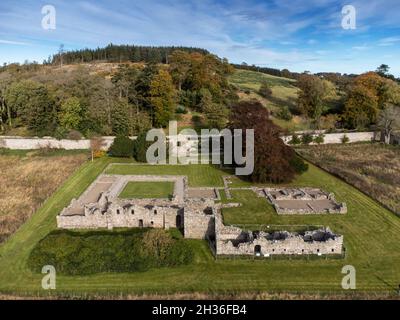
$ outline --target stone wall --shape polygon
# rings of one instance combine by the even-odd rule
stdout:
[[[303,235],[283,231],[278,233],[280,237],[276,237],[277,233],[271,234],[262,232],[258,232],[256,238],[253,232],[243,230],[237,227],[224,225],[221,214],[218,211],[215,216],[215,229],[216,251],[216,255],[243,255],[254,256],[287,255],[294,254],[298,255],[305,254],[325,255],[332,254],[341,254],[343,246],[343,236],[339,235],[334,235],[328,228],[306,233]],[[317,238],[322,238],[328,234],[327,241],[316,241]]]
[[[184,237],[191,239],[205,239],[208,237],[214,237],[215,231],[215,223],[214,219],[215,213],[215,209],[211,201],[208,201],[206,206],[197,207],[192,204],[185,207],[184,212],[183,220],[184,228]]]
[[[70,150],[77,150],[90,149],[90,140],[87,139],[75,140],[64,139],[60,140],[50,137],[39,138],[37,137],[28,138],[12,136],[0,136],[0,147],[5,148],[17,150],[34,150],[44,148],[50,148]],[[114,140],[115,137],[103,137],[105,143],[104,150],[108,150]]]
[[[342,139],[345,134],[349,139],[349,143],[362,142],[366,142],[379,141],[380,137],[380,133],[374,132],[350,132],[346,133],[324,133],[324,144],[338,144],[342,143]],[[292,139],[292,135],[288,136],[283,136],[282,138],[285,143],[290,143],[288,142]],[[319,133],[311,133],[313,137],[319,136]],[[297,132],[298,135],[300,138],[303,132]]]
[[[342,254],[343,236],[338,236],[334,239],[330,239],[326,241],[315,241],[307,242],[299,235],[287,233],[287,238],[283,240],[268,240],[265,238],[259,238],[246,242],[240,243],[235,246],[232,240],[221,241],[217,241],[217,255],[257,255],[261,256],[282,255],[291,255],[312,254],[317,255]]]

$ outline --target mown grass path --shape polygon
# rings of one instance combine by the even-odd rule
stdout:
[[[343,216],[322,216],[279,217],[273,213],[257,206],[255,212],[244,210],[230,212],[230,219],[243,222],[298,224],[317,224],[328,225],[336,232],[344,234],[347,251],[347,258],[338,260],[266,260],[262,261],[248,260],[213,260],[205,241],[189,240],[196,253],[195,262],[191,265],[174,268],[153,269],[145,272],[128,274],[100,274],[82,277],[57,276],[57,290],[50,292],[41,289],[42,274],[33,274],[26,268],[26,262],[30,252],[37,242],[56,227],[55,217],[70,200],[79,196],[87,187],[113,160],[106,158],[84,164],[43,206],[12,238],[0,247],[0,292],[5,293],[34,295],[41,294],[85,296],[152,293],[203,292],[213,293],[242,292],[341,292],[342,266],[350,264],[357,269],[357,291],[375,291],[395,293],[400,282],[400,219],[354,188],[311,165],[309,171],[290,185],[297,186],[308,186],[321,187],[336,194],[337,200],[347,202],[349,213]],[[192,185],[212,185],[226,173],[207,166],[163,166],[163,167],[135,165],[122,170],[127,174],[185,174],[195,179]],[[235,194],[238,199],[251,201],[251,195],[243,194]],[[124,174],[118,168],[123,166],[112,166],[107,170],[115,173]],[[238,185],[246,184],[239,181],[234,182]],[[217,184],[222,185],[222,180]]]

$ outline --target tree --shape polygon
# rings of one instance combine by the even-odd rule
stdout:
[[[381,129],[384,136],[384,140],[386,144],[389,144],[390,142],[391,137],[392,133],[396,130],[400,130],[400,107],[392,105],[390,105],[381,111],[380,111],[378,123],[378,127]]]
[[[288,121],[292,120],[293,116],[288,107],[286,106],[282,106],[278,112],[276,114],[278,118]]]
[[[278,183],[283,182],[288,182],[292,180],[297,172],[295,168],[299,168],[298,163],[294,166],[294,158],[297,156],[292,148],[284,144],[280,136],[282,130],[270,120],[268,112],[259,102],[250,101],[240,103],[232,108],[229,125],[230,129],[243,129],[243,141],[247,140],[244,137],[246,129],[254,129],[255,140],[254,143],[254,170],[250,177],[250,181],[263,183],[268,182]],[[242,149],[243,154],[246,149],[245,142]]]
[[[130,111],[131,107],[126,100],[118,99],[120,100],[115,101],[112,108],[113,112],[112,113],[112,132],[117,135],[123,135],[127,136],[131,134],[130,130],[131,126],[131,121],[133,116]]]
[[[53,133],[57,125],[57,115],[55,102],[52,96],[48,90],[44,85],[34,81],[28,80],[24,80],[19,82],[15,82],[7,88],[5,95],[6,102],[12,113],[15,113],[20,119],[22,124],[25,125],[36,134],[48,134]]]
[[[308,74],[304,74],[300,76],[297,84],[300,90],[298,94],[298,105],[301,112],[309,118],[313,120],[318,129],[320,125],[320,119],[323,113],[326,109],[326,103],[328,98],[333,94],[335,90],[333,84],[327,80],[323,80],[318,77]]]
[[[268,84],[268,82],[264,81],[261,85],[258,93],[263,97],[266,98],[268,98],[272,96],[272,91]]]
[[[103,148],[104,148],[106,143],[105,142],[103,138],[101,137],[95,136],[97,137],[92,137],[90,140],[91,159],[92,163],[96,157],[97,158],[103,154]]]
[[[289,144],[293,145],[297,145],[301,144],[301,140],[297,134],[293,134],[291,140],[290,139]]]
[[[151,104],[154,109],[154,125],[160,127],[165,127],[168,123],[174,113],[176,104],[176,94],[172,79],[168,71],[164,70],[160,70],[156,76],[152,79],[150,86],[150,98]]]
[[[10,127],[12,126],[12,117],[11,110],[10,106],[6,103],[6,93],[7,87],[11,84],[12,80],[12,75],[8,72],[1,72],[0,75],[0,130],[2,133],[5,129],[5,125],[7,122]]]
[[[376,73],[378,73],[380,76],[385,77],[387,75],[390,69],[390,67],[386,64],[382,64],[377,68]]]
[[[129,158],[133,156],[133,146],[134,142],[128,137],[124,136],[117,136],[114,140],[113,144],[111,146],[109,151],[111,156],[116,157],[124,157]]]
[[[348,95],[343,116],[344,120],[349,126],[353,128],[364,129],[367,125],[376,121],[379,110],[379,106],[378,99],[377,95],[372,90],[365,86],[359,85],[355,85],[351,90]]]
[[[206,119],[207,127],[212,128],[221,129],[225,127],[228,119],[228,111],[226,107],[220,104],[211,103],[211,104],[204,107],[203,111]]]
[[[314,142],[319,145],[324,143],[324,136],[325,138],[324,134],[320,134],[318,135],[314,138]]]
[[[150,146],[153,142],[146,141],[146,132],[143,132],[139,134],[137,138],[134,142],[133,149],[133,155],[136,161],[144,163],[148,162],[147,161],[147,156],[146,158],[147,151]]]
[[[184,51],[177,50],[173,52],[169,58],[171,75],[178,88],[178,92],[182,90],[182,86],[188,76],[189,71],[191,68],[191,57],[189,53]]]
[[[59,121],[61,126],[65,128],[70,130],[73,129],[78,129],[81,121],[81,114],[82,110],[79,99],[75,97],[71,97],[64,101],[65,102],[61,105],[61,109],[59,113]]]
[[[312,135],[308,133],[304,133],[302,136],[301,141],[302,144],[307,145],[308,145],[313,142],[313,137]]]

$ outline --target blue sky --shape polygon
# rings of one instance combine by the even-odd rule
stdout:
[[[84,1],[70,0],[28,1],[0,0],[0,63],[29,60],[41,61],[57,51],[62,42],[67,49],[104,46],[111,42],[117,44],[164,45],[180,45],[201,47],[237,63],[245,61],[250,64],[279,68],[287,68],[293,71],[336,71],[344,73],[360,73],[371,70],[383,63],[390,65],[393,74],[400,77],[400,0],[356,0],[352,1],[330,0],[249,0],[245,1],[231,0],[144,0]],[[342,7],[349,4],[356,8],[358,27],[354,30],[345,30],[341,27]],[[56,30],[45,30],[41,28],[42,8],[46,4],[54,5],[57,13]]]

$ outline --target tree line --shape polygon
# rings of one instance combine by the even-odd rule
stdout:
[[[400,129],[397,124],[399,122],[400,106],[400,86],[388,72],[388,67],[384,73],[381,66],[375,72],[368,72],[351,78],[344,82],[339,78],[331,78],[318,75],[302,74],[299,78],[296,85],[299,88],[296,113],[297,112],[309,119],[315,129],[331,129],[340,128],[361,130],[378,128],[387,132],[391,132],[396,129]]]
[[[59,52],[48,59],[45,63],[48,64],[58,65],[61,63],[68,64],[85,63],[97,61],[101,61],[113,63],[133,62],[158,63],[168,64],[168,58],[173,52],[178,50],[190,53],[199,53],[205,55],[210,54],[207,50],[199,48],[167,46],[168,47],[146,46],[124,45],[118,45],[110,44],[105,47],[92,49],[86,48],[85,49],[63,52],[63,48],[61,45]]]

